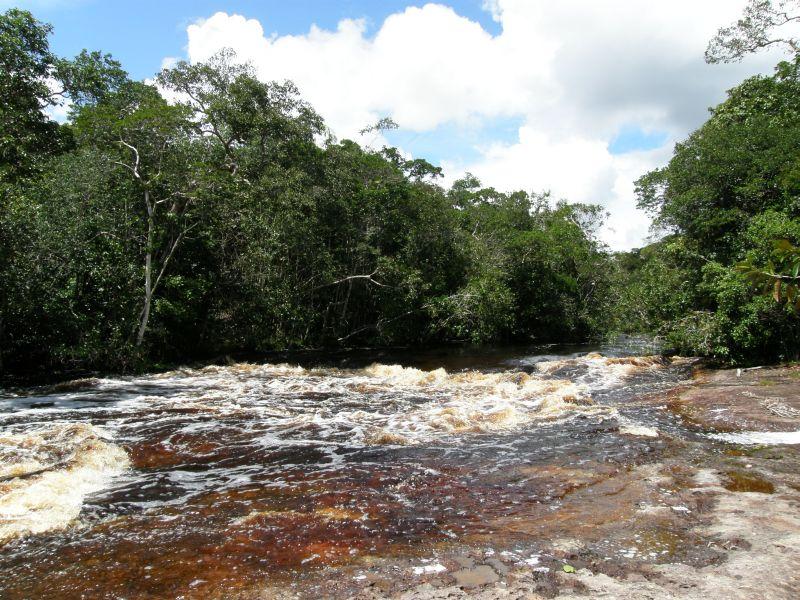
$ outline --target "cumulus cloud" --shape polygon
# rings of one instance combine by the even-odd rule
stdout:
[[[644,172],[667,161],[672,145],[705,120],[706,108],[724,99],[724,91],[752,73],[770,70],[777,56],[761,54],[740,64],[709,66],[702,61],[705,44],[717,29],[738,17],[745,0],[678,0],[644,4],[636,0],[562,0],[555,2],[524,0],[485,0],[484,7],[502,27],[497,36],[442,3],[409,8],[388,17],[373,33],[362,19],[343,19],[334,31],[311,26],[307,34],[283,36],[268,32],[269,24],[235,14],[217,13],[188,27],[188,59],[200,62],[226,46],[235,49],[241,58],[252,61],[263,80],[293,80],[338,136],[358,138],[357,131],[383,116],[390,116],[406,131],[427,132],[446,124],[492,132],[491,122],[517,118],[520,123],[517,140],[502,142],[487,137],[477,147],[477,158],[463,164],[447,156],[437,156],[450,180],[468,170],[498,189],[552,190],[554,195],[571,201],[602,203],[612,215],[601,237],[616,249],[641,245],[647,233],[648,218],[634,208],[633,181]],[[664,132],[667,142],[660,148],[613,155],[607,145],[623,127]]]

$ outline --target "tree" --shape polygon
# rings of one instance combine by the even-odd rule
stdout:
[[[755,76],[729,91],[727,100],[713,109],[710,119],[676,147],[668,166],[648,173],[637,181],[638,205],[655,215],[655,226],[671,234],[663,248],[630,277],[631,290],[639,290],[646,302],[661,302],[669,310],[661,311],[649,306],[639,314],[668,338],[679,352],[714,356],[729,362],[745,363],[755,361],[792,359],[798,354],[800,323],[797,313],[756,292],[751,282],[766,286],[783,303],[794,304],[794,258],[774,253],[774,239],[795,247],[800,241],[800,55],[778,64],[772,77]],[[629,309],[636,306],[628,293]]]
[[[193,64],[182,62],[160,74],[159,83],[174,95],[190,116],[191,134],[207,147],[209,162],[205,178],[210,197],[218,199],[207,207],[206,215],[214,228],[209,250],[214,253],[222,295],[214,301],[220,303],[214,312],[224,318],[217,322],[227,336],[237,339],[238,343],[256,349],[298,343],[298,337],[308,336],[309,324],[317,315],[307,309],[309,289],[319,283],[319,265],[327,260],[315,224],[315,210],[322,183],[321,149],[315,141],[325,132],[323,120],[300,96],[292,82],[260,82],[248,64],[240,64],[232,51],[224,50],[205,63]]]
[[[101,148],[112,156],[112,163],[124,169],[133,180],[142,200],[145,224],[143,284],[143,297],[135,338],[137,347],[142,344],[149,321],[153,298],[180,243],[194,226],[189,216],[199,198],[197,194],[201,180],[202,144],[194,144],[187,136],[190,126],[187,112],[182,106],[169,104],[153,86],[132,82],[98,104],[85,107],[78,113],[75,123],[76,132],[80,142]]]
[[[727,264],[742,257],[741,236],[750,218],[771,209],[797,215],[800,188],[800,56],[792,62],[779,63],[772,77],[754,76],[730,91],[727,100],[713,109],[711,118],[684,141],[677,144],[668,166],[648,173],[636,182],[638,206],[654,214],[656,226],[669,232],[685,234],[706,259],[718,259]]]
[[[301,98],[295,85],[288,81],[283,83],[258,81],[250,64],[239,63],[233,50],[223,50],[204,63],[192,64],[182,61],[161,73],[158,78],[159,83],[178,97],[178,103],[192,115],[190,120],[197,135],[216,144],[229,171],[246,185],[252,185],[270,164],[282,164],[308,157],[316,151],[315,137],[323,133],[324,124],[320,116]]]
[[[45,110],[63,102],[79,105],[96,100],[118,87],[127,77],[120,65],[109,56],[96,52],[83,52],[73,60],[59,58],[51,53],[48,40],[52,27],[38,21],[27,11],[12,9],[0,15],[0,282],[0,347],[8,347],[7,328],[13,325],[6,316],[14,312],[9,299],[14,293],[9,288],[10,277],[8,270],[15,261],[15,252],[20,250],[13,239],[20,231],[16,218],[20,215],[11,205],[25,201],[28,187],[52,158],[73,148],[74,144],[70,128],[55,122],[47,116]],[[0,371],[4,358],[0,351]]]
[[[52,27],[37,21],[26,11],[11,9],[0,16],[0,180],[12,181],[31,172],[39,160],[58,151],[64,142],[58,125],[44,114],[43,109],[52,103],[52,94],[46,82],[52,70],[54,59],[49,50],[48,37]]]
[[[6,319],[6,339],[3,347],[12,366],[33,365],[64,367],[72,365],[89,364],[104,368],[128,365],[130,336],[139,302],[141,216],[136,209],[134,184],[112,161],[112,155],[94,148],[82,148],[52,158],[41,166],[41,175],[27,185],[23,194],[15,195],[7,207],[6,222],[14,246],[3,269],[2,311]]]
[[[38,21],[27,11],[12,9],[0,15],[0,180],[12,181],[32,173],[39,162],[70,146],[68,133],[44,113],[45,109],[65,101],[79,105],[99,99],[122,84],[128,77],[119,64],[109,56],[96,52],[83,51],[73,60],[58,58],[50,52],[48,38],[52,31],[51,26]]]
[[[440,186],[442,169],[421,158],[406,159],[397,149],[362,147],[350,140],[335,141],[320,118],[291,82],[262,82],[228,50],[198,65],[182,62],[158,75],[157,86],[129,80],[119,65],[105,54],[84,51],[71,61],[51,55],[46,43],[49,27],[19,11],[6,14],[5,59],[16,79],[5,95],[28,94],[14,115],[21,128],[6,134],[5,208],[0,214],[3,245],[0,309],[2,352],[16,370],[32,363],[50,369],[77,367],[108,369],[146,368],[148,364],[232,352],[349,345],[393,345],[452,341],[487,342],[536,339],[580,340],[601,335],[606,324],[607,297],[613,266],[594,233],[603,215],[598,207],[551,202],[548,196],[483,188],[473,176],[455,183],[449,191]],[[66,123],[50,122],[40,108],[62,101],[71,103]],[[370,130],[379,131],[395,126],[385,118]]]
[[[748,0],[742,16],[735,24],[721,28],[709,43],[705,53],[707,63],[738,62],[746,55],[774,46],[782,46],[796,54],[800,53],[800,38],[797,27],[800,22],[800,0]]]

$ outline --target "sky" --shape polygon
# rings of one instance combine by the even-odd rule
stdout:
[[[553,198],[604,205],[610,216],[598,236],[614,250],[625,250],[648,243],[649,217],[635,207],[634,181],[645,172],[667,164],[674,146],[708,118],[708,108],[724,100],[726,91],[750,75],[770,72],[781,55],[761,54],[730,65],[707,65],[702,58],[705,46],[718,28],[736,20],[746,0],[442,0],[432,3],[409,0],[266,0],[256,1],[172,0],[125,2],[102,0],[0,0],[0,9],[15,6],[31,10],[38,19],[53,24],[52,49],[62,56],[72,56],[84,48],[108,51],[136,78],[145,79],[177,60],[203,61],[224,47],[233,48],[241,59],[251,61],[262,80],[293,80],[336,135],[379,147],[384,143],[396,146],[406,155],[425,159],[443,167],[447,185],[468,171],[497,190],[551,191]],[[387,115],[400,129],[366,139],[357,132]]]

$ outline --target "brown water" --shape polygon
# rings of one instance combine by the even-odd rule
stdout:
[[[491,543],[496,549],[533,547],[544,532],[532,527],[505,527],[500,535],[495,524],[566,512],[564,496],[589,482],[644,462],[664,448],[664,435],[689,436],[669,410],[632,401],[643,394],[672,387],[687,376],[686,368],[646,354],[647,348],[632,345],[594,348],[504,349],[384,356],[374,365],[355,355],[336,356],[336,366],[305,358],[306,365],[242,364],[191,369],[143,377],[87,380],[56,388],[7,392],[0,402],[0,598],[186,598],[225,597],[268,581],[300,591],[323,566],[364,564],[382,557],[427,557],[450,545]]]

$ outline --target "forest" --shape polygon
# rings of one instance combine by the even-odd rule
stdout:
[[[498,191],[468,174],[445,188],[440,167],[389,147],[375,148],[336,138],[291,82],[262,82],[229,51],[202,64],[178,63],[150,81],[133,81],[113,57],[93,50],[68,59],[54,55],[48,46],[52,28],[26,11],[11,9],[0,16],[0,369],[3,377],[85,369],[128,373],[183,361],[287,349],[505,343],[582,342],[628,332],[662,337],[668,351],[742,365],[797,359],[800,341],[800,54],[778,64],[772,75],[751,77],[733,89],[699,129],[677,145],[667,166],[643,175],[636,183],[639,206],[653,214],[655,243],[630,252],[611,252],[597,237],[605,209],[527,191]],[[53,120],[46,109],[69,102],[66,121]],[[389,118],[365,127],[376,133],[395,126]]]

